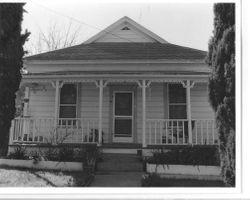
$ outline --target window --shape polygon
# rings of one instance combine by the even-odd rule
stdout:
[[[59,114],[59,118],[76,118],[77,98],[77,85],[73,84],[64,84],[62,88],[61,87],[60,98],[60,103]]]
[[[168,87],[169,92],[168,93],[169,98],[168,107],[168,111],[169,119],[185,119],[187,118],[186,107],[186,89],[180,84],[169,84]]]
[[[120,30],[130,30],[126,25],[125,27]]]

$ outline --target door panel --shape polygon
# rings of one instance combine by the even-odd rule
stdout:
[[[128,92],[126,91],[122,92],[118,91],[120,92],[114,92],[114,103],[113,130],[114,130],[113,139],[114,142],[132,142],[133,134],[133,92],[129,91]]]
[[[131,137],[132,135],[132,119],[128,119],[116,118],[115,121],[115,132],[114,132],[116,137]]]

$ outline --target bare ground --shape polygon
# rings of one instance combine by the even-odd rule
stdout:
[[[0,187],[75,187],[84,186],[86,177],[87,175],[82,172],[66,172],[46,171],[40,170],[20,169],[0,169]]]

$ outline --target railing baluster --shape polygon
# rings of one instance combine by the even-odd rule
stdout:
[[[23,126],[24,122],[23,124],[24,120],[23,117],[20,121],[20,127],[19,125],[20,130],[20,134],[19,138],[20,136],[20,141],[23,141],[23,135],[25,134],[24,125]]]
[[[157,121],[155,121],[154,126],[154,134],[155,140],[155,144],[157,144],[156,131],[157,133],[156,127]]]
[[[177,122],[177,144],[179,144],[179,120],[177,120],[176,124]]]
[[[81,125],[81,129],[82,139],[82,143],[84,143],[84,123],[82,118],[80,121]]]
[[[208,128],[209,122],[210,121],[206,120],[206,135],[207,139],[206,137],[207,141],[207,146],[209,143],[209,133]]]
[[[71,139],[71,143],[73,143],[74,131],[74,124],[73,126],[74,120],[70,119],[71,123],[70,125],[71,131],[70,129]]]
[[[90,142],[90,138],[89,127],[89,119],[87,122],[87,134],[88,136],[87,141]]]
[[[197,130],[198,124],[198,119],[195,123],[195,127],[196,139],[196,146],[198,143],[198,134]]]
[[[200,121],[201,135],[201,144],[204,144],[203,137],[203,121]]]
[[[163,137],[162,139],[162,123],[163,122],[159,121],[160,135],[160,144],[164,144],[162,142]]]
[[[166,144],[168,144],[168,120],[165,121],[166,135]]]
[[[32,140],[34,143],[35,135],[35,131],[36,125],[36,121],[37,120],[33,119],[33,127],[32,136]]]
[[[95,125],[93,119],[92,121],[92,125],[91,130],[93,130],[93,135],[92,142],[95,143],[95,135],[96,137],[95,132]],[[98,132],[99,132],[99,131],[98,130]]]
[[[213,144],[215,144],[215,139],[214,135],[215,123],[213,119],[212,124],[212,134]]]
[[[171,120],[171,128],[172,140],[172,145],[174,142],[173,137],[174,139],[173,133],[173,129],[174,131],[173,126],[173,120]]]
[[[151,124],[152,126],[152,121],[149,121],[149,144],[151,144],[151,139],[152,135],[151,137],[152,132],[151,127],[152,129]]]
[[[185,125],[184,127],[185,121],[183,121],[182,124],[182,130],[183,140],[183,144],[185,144]]]
[[[17,140],[18,142],[20,130],[20,119],[19,119],[17,120],[16,121],[17,127],[15,129],[15,140]]]

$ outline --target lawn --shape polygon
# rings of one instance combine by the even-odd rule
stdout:
[[[80,187],[85,185],[85,183],[87,176],[85,173],[81,172],[68,172],[46,171],[42,170],[20,169],[15,169],[1,168],[0,171],[0,187]]]

